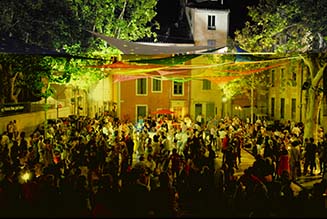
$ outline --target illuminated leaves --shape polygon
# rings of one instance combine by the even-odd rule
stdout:
[[[247,21],[245,27],[241,30],[236,31],[235,40],[242,46],[249,51],[272,51],[281,53],[302,52],[308,52],[312,51],[317,52],[321,52],[326,50],[326,42],[324,45],[317,43],[322,37],[318,36],[327,36],[327,29],[326,25],[327,17],[324,13],[316,13],[319,11],[326,11],[327,7],[327,3],[323,0],[313,1],[307,1],[293,0],[285,2],[277,0],[264,0],[258,5],[249,7],[249,16],[251,20]],[[317,7],[313,7],[315,4]],[[319,10],[316,9],[319,6]]]

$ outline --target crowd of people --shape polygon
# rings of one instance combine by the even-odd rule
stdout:
[[[167,116],[139,118],[137,122],[125,121],[103,114],[94,118],[84,117],[59,119],[54,124],[50,124],[27,135],[24,131],[18,131],[8,124],[8,130],[1,133],[0,158],[0,216],[5,217],[193,217],[322,217],[326,214],[325,198],[327,190],[326,166],[327,160],[327,135],[321,129],[318,140],[303,138],[303,124],[290,122],[283,124],[268,125],[265,121],[258,120],[253,124],[243,121],[237,117],[213,118],[207,121],[201,120],[194,121],[188,117],[170,120]],[[299,176],[314,174],[319,170],[323,177],[320,183],[316,183],[311,191],[304,189],[297,193],[293,188],[294,183]],[[250,150],[255,158],[254,163],[246,169],[239,178],[235,174],[242,160],[242,148]],[[217,163],[217,156],[222,156],[222,163]]]

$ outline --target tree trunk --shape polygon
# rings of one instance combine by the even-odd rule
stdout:
[[[307,92],[308,92],[307,110],[306,111],[304,127],[305,127],[304,132],[304,138],[309,138],[313,137],[316,141],[317,140],[318,120],[318,116],[322,98],[322,94],[320,92],[316,91],[311,88],[309,88]]]
[[[21,77],[21,73],[17,72],[10,80],[10,98],[14,103],[18,103],[18,97],[21,91],[21,88],[16,88],[15,85],[17,78],[17,77]]]
[[[318,120],[318,117],[323,94],[321,90],[322,80],[324,71],[327,65],[325,62],[321,62],[321,58],[320,54],[310,54],[307,56],[301,56],[304,62],[307,66],[309,70],[308,75],[308,79],[311,84],[307,91],[307,98],[308,96],[306,107],[306,112],[304,126],[304,138],[308,138],[313,137],[317,143]]]

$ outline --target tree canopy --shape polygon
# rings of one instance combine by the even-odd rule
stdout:
[[[142,0],[134,1],[120,0],[116,1],[110,0],[98,0],[94,1],[82,0],[40,0],[36,1],[32,0],[23,1],[17,0],[13,0],[9,2],[3,1],[0,2],[0,30],[2,34],[24,40],[27,43],[35,44],[39,46],[61,50],[70,47],[78,48],[82,51],[93,51],[102,50],[108,46],[101,40],[95,38],[85,30],[90,30],[106,34],[106,35],[123,39],[134,40],[148,36],[153,36],[152,28],[159,25],[152,20],[156,14],[155,9],[157,0]]]
[[[327,65],[327,57],[326,53],[327,47],[326,41],[327,31],[326,21],[327,17],[326,13],[320,13],[327,10],[327,2],[323,0],[310,0],[306,1],[296,0],[260,0],[259,5],[248,7],[250,20],[246,22],[245,27],[241,30],[235,31],[235,41],[244,49],[251,52],[273,52],[281,54],[285,56],[295,56],[300,59],[308,69],[305,76],[310,86],[307,91],[308,101],[306,105],[305,132],[305,137],[315,137],[317,132],[318,120],[318,115],[322,98],[323,77],[325,69]]]
[[[153,19],[156,15],[155,8],[157,0],[140,0],[136,1],[120,0],[35,0],[13,0],[11,1],[0,1],[0,31],[2,37],[8,37],[23,41],[28,44],[35,45],[39,47],[62,52],[67,53],[66,57],[51,57],[35,55],[27,56],[19,60],[18,54],[12,56],[5,53],[0,58],[0,73],[7,84],[11,83],[11,87],[15,88],[22,87],[18,83],[23,83],[24,79],[26,85],[30,86],[29,89],[37,91],[40,85],[36,85],[33,89],[31,84],[26,83],[31,77],[38,78],[37,82],[46,75],[49,83],[72,83],[85,89],[105,76],[100,69],[83,68],[83,66],[104,64],[112,61],[112,56],[118,56],[120,51],[107,45],[105,41],[93,36],[89,31],[95,31],[110,36],[128,40],[135,40],[146,37],[156,37],[152,29],[160,27]],[[14,101],[8,97],[9,92],[2,89],[0,94],[3,102]],[[31,62],[36,69],[39,66],[48,66],[46,70],[42,72],[30,68]],[[15,77],[17,65],[20,69],[19,78]],[[14,78],[16,83],[12,83]],[[91,57],[95,59],[86,59]],[[15,69],[10,66],[16,66]],[[80,83],[82,79],[84,83]]]
[[[265,52],[277,52],[285,54],[300,53],[315,53],[326,52],[326,41],[327,31],[326,22],[327,16],[321,12],[327,10],[327,2],[322,0],[315,1],[285,0],[281,1],[277,0],[261,0],[258,5],[249,7],[249,17],[252,19],[245,23],[245,27],[241,30],[237,30],[235,34],[235,39],[245,50],[256,52],[260,51]]]

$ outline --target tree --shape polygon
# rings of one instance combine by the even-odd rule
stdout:
[[[254,6],[248,7],[250,20],[246,22],[244,28],[235,32],[235,41],[245,49],[251,52],[274,52],[287,56],[298,57],[308,69],[306,77],[310,86],[307,92],[308,99],[305,119],[304,124],[305,128],[304,137],[316,137],[318,126],[318,115],[323,94],[323,74],[327,65],[326,45],[327,26],[326,28],[327,15],[319,12],[327,11],[327,2],[323,0],[310,1],[290,0],[286,1],[272,0],[261,0],[258,5]]]
[[[39,100],[42,90],[43,85],[42,78],[47,78],[50,76],[51,72],[50,66],[48,66],[42,56],[19,55],[11,54],[0,54],[0,76],[2,83],[0,90],[0,103],[4,104],[7,103],[17,103],[23,101],[34,101]]]
[[[91,35],[88,30],[99,32],[110,36],[128,40],[135,40],[146,37],[155,36],[153,29],[158,27],[158,24],[151,20],[156,16],[155,7],[158,1],[154,0],[142,0],[134,1],[120,0],[116,1],[110,0],[49,0],[27,1],[13,0],[9,2],[0,1],[0,31],[2,36],[9,37],[13,37],[26,43],[35,45],[46,48],[62,51],[68,53],[67,58],[48,58],[44,59],[52,69],[53,74],[48,75],[48,83],[74,83],[80,85],[91,84],[97,80],[101,79],[104,75],[91,68],[83,68],[83,66],[102,64],[105,62],[111,62],[113,56],[117,56],[119,51],[111,47],[104,41]],[[7,75],[11,75],[12,80],[11,84],[18,81],[23,81],[24,78],[31,77],[24,74],[38,75],[27,71],[23,71],[19,74],[9,71]],[[83,79],[85,83],[76,83],[76,81]],[[15,92],[12,98],[16,98],[19,92]],[[19,60],[13,59],[12,63]],[[0,94],[3,96],[4,90]],[[8,71],[12,69],[7,68]]]
[[[108,47],[105,42],[92,36],[87,30],[99,32],[110,36],[128,40],[135,40],[146,37],[155,36],[151,28],[157,28],[158,24],[152,20],[156,14],[155,9],[157,2],[156,0],[142,0],[134,1],[120,0],[116,1],[110,0],[51,0],[27,1],[13,0],[9,2],[3,1],[0,2],[0,30],[3,35],[10,36],[23,40],[27,43],[34,44],[43,47],[61,50],[79,45],[80,52],[98,51]]]
[[[71,87],[75,94],[80,91],[85,92],[83,93],[88,94],[93,87],[95,85],[102,79],[106,78],[109,74],[101,68],[95,68],[91,66],[97,65],[102,61],[89,59],[89,60],[76,59],[56,58],[48,57],[48,64],[51,66],[52,72],[50,79],[51,84],[55,84],[66,85],[67,87]],[[74,112],[79,112],[78,108],[78,104],[75,104]],[[73,99],[76,100],[76,94]],[[73,102],[76,103],[77,101]]]
[[[74,83],[79,86],[87,84],[89,88],[93,82],[102,78],[104,74],[99,74],[99,71],[91,68],[81,68],[89,65],[92,58],[95,58],[93,64],[104,64],[99,62],[109,61],[120,52],[112,48],[103,41],[98,38],[93,37],[87,30],[99,32],[110,36],[128,40],[136,40],[140,38],[155,36],[155,33],[151,31],[159,25],[155,22],[151,22],[156,14],[155,9],[157,2],[156,0],[140,0],[136,1],[120,0],[42,0],[35,1],[31,0],[24,1],[18,0],[13,0],[9,2],[5,1],[0,1],[0,31],[2,36],[9,37],[13,37],[26,43],[36,45],[45,48],[54,49],[58,51],[63,51],[69,54],[66,58],[62,59],[58,58],[45,58],[43,55],[40,61],[42,67],[47,67],[46,71],[38,70],[39,63],[31,63],[27,60],[21,60],[25,69],[24,71],[11,72],[11,65],[1,65],[0,73],[3,78],[7,76],[8,86],[19,82],[27,84],[31,81],[39,82],[31,90],[39,91],[40,87],[46,89],[38,93],[45,98],[45,107],[47,107],[47,98],[54,93],[50,86],[51,83],[59,83],[63,84]],[[19,90],[11,89],[11,98],[14,102],[18,100]],[[4,102],[5,87],[0,94]],[[47,109],[45,109],[45,129],[47,118]],[[20,62],[20,59],[13,59],[11,63]],[[26,70],[28,65],[35,69]],[[25,80],[32,77],[35,80]],[[79,82],[83,79],[83,83]]]
[[[267,79],[266,74],[262,73],[253,73],[253,74],[241,77],[223,85],[222,88],[224,95],[229,99],[240,95],[244,95],[249,98],[250,102],[251,109],[250,118],[252,124],[254,120],[253,116],[254,110],[254,88],[261,95],[267,94],[265,93],[267,86],[269,86],[269,82]]]

